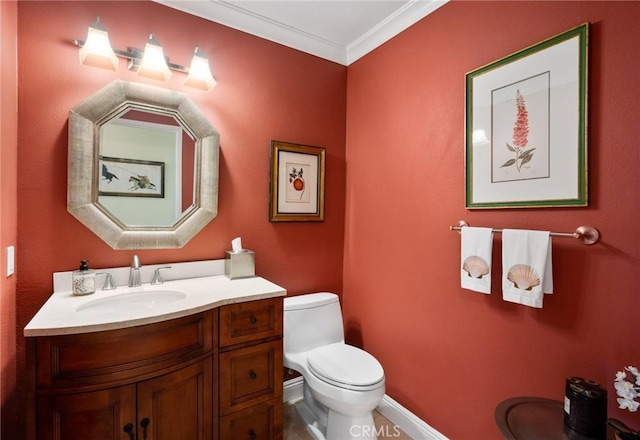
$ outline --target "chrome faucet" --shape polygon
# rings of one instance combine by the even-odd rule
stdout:
[[[154,275],[152,280],[150,284],[155,285],[163,284],[164,282],[160,273],[160,270],[165,269],[171,269],[171,266],[162,266],[164,267],[159,267],[155,269]]]
[[[137,287],[141,286],[140,271],[141,264],[138,256],[134,255],[132,259],[129,278],[128,287]]]
[[[97,275],[105,275],[105,281],[102,290],[112,290],[116,289],[112,276],[109,272],[99,272],[95,274]]]

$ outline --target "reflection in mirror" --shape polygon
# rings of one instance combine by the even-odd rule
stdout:
[[[217,215],[219,135],[196,106],[184,94],[147,85],[116,80],[72,108],[69,114],[68,211],[115,249],[174,248],[183,246]]]
[[[98,202],[122,223],[131,226],[172,226],[193,204],[193,172],[195,148],[195,141],[174,117],[139,110],[134,107],[127,110],[121,115],[110,120],[100,127],[99,189]]]

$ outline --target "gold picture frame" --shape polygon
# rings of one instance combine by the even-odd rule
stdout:
[[[303,145],[273,140],[271,144],[271,151],[270,160],[271,164],[270,181],[270,222],[317,221],[324,221],[325,155],[325,149],[321,147]]]

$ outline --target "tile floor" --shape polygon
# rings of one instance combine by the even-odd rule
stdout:
[[[283,415],[284,423],[284,440],[313,440],[313,437],[310,435],[296,411],[293,405],[285,403]],[[412,440],[408,435],[401,431],[391,422],[376,411],[374,413],[374,421],[378,434],[378,440]]]

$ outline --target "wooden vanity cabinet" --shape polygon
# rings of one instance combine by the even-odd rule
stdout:
[[[214,406],[217,387],[213,379],[216,358],[215,343],[217,336],[217,309],[181,318],[136,327],[91,333],[30,338],[29,345],[34,361],[29,362],[35,390],[35,429],[30,429],[30,437],[39,440],[89,439],[104,440],[181,439],[214,440]]]
[[[257,440],[282,440],[282,297],[229,305],[177,319],[136,327],[90,333],[27,338],[29,362],[30,394],[35,405],[29,408],[30,425],[28,431],[30,440],[71,440],[84,439],[107,440]]]
[[[180,439],[209,440],[213,439],[212,420],[212,357],[209,357],[177,371],[134,384],[102,390],[79,393],[44,395],[37,398],[38,427],[38,439],[89,439],[112,440],[153,439]]]

